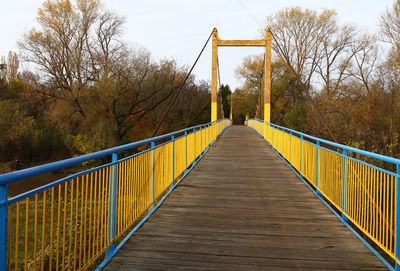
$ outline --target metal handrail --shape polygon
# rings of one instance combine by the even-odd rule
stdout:
[[[184,129],[166,134],[151,138],[111,148],[88,154],[62,160],[38,166],[2,174],[0,176],[0,184],[6,184],[14,182],[23,179],[47,173],[53,171],[69,167],[86,162],[92,160],[104,157],[112,154],[131,149],[157,141],[169,138],[201,127],[206,127],[207,125],[211,125],[215,122],[210,122],[205,124],[194,126]],[[216,121],[218,122],[225,119],[223,119]]]
[[[252,118],[248,120],[255,120],[262,123],[265,123],[273,127],[282,129],[284,131],[286,130],[304,137],[310,139],[338,148],[355,153],[365,156],[380,160],[394,164],[400,164],[400,159],[395,158],[384,155],[378,154],[371,152],[344,145],[339,143],[334,142],[320,138],[316,137],[285,127],[275,124],[269,122],[265,122],[262,120],[256,118]]]

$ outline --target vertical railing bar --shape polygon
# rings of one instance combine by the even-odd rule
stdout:
[[[153,154],[152,173],[152,202],[154,205],[155,201],[155,142],[153,142],[155,141],[151,142],[151,147]]]
[[[8,216],[7,195],[7,184],[0,184],[0,271],[6,271],[7,269],[7,238]]]
[[[290,147],[290,153],[289,160],[292,165],[292,158],[291,160],[292,154],[292,147],[291,149],[292,145],[292,131],[290,131],[290,136],[289,134],[290,138],[290,145],[289,143]]]
[[[400,233],[399,235],[400,229],[400,216],[399,212],[400,208],[400,164],[396,164],[396,174],[397,172],[396,181],[396,208],[395,219],[396,223],[395,234],[395,269],[396,271],[400,270],[399,260],[400,252]]]
[[[200,153],[201,155],[203,150],[202,145],[202,135],[203,131],[202,133],[202,127],[200,127]]]
[[[347,211],[347,167],[346,169],[347,165],[347,158],[346,160],[347,154],[347,150],[343,149],[343,166],[342,173],[343,171],[342,182],[342,218],[346,221],[348,222],[348,219],[345,214]]]
[[[210,123],[208,126],[208,131],[207,135],[208,139],[207,143],[208,147],[211,143],[211,132],[212,126]]]
[[[269,128],[268,129],[269,131],[267,132],[268,138],[268,140],[267,140],[271,145],[272,147],[272,142],[270,134],[270,130],[272,132],[273,132],[272,129],[271,123],[268,123]]]
[[[285,132],[283,128],[282,127],[282,132],[281,147],[281,153],[284,158],[284,138]]]
[[[275,130],[275,126],[274,128],[272,124],[271,123],[272,131],[272,137],[271,144],[273,147],[274,149],[274,144]]]
[[[112,169],[110,170],[111,176],[110,180],[109,203],[110,201],[109,208],[109,223],[108,227],[109,231],[108,234],[109,238],[108,241],[113,243],[110,246],[106,251],[106,255],[108,255],[114,250],[115,246],[115,237],[116,215],[116,196],[117,174],[117,164],[113,164],[115,165],[112,165]],[[118,160],[118,154],[116,153],[112,153],[112,163],[116,163]]]
[[[303,141],[304,139],[302,134],[300,137],[301,141],[300,139],[300,173],[302,173],[302,147]]]
[[[172,144],[172,182],[170,188],[172,188],[174,184],[175,176],[174,177],[175,173],[175,169],[174,171],[175,163],[175,137],[173,136],[171,136]]]
[[[185,158],[186,162],[185,173],[187,170],[188,165],[187,158],[187,152],[188,148],[187,143],[187,131],[185,131]]]
[[[319,166],[319,149],[320,143],[317,139],[316,154],[316,187],[317,193],[320,193],[318,187],[318,182]]]
[[[194,142],[193,140],[194,144],[194,148],[193,146],[194,150],[194,153],[193,158],[194,156],[193,162],[195,161],[197,157],[196,154],[196,131],[194,127],[193,132]]]

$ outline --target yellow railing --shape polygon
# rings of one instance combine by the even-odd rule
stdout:
[[[6,262],[0,260],[0,270],[85,270],[99,264],[106,256],[111,254],[114,248],[122,239],[155,205],[167,192],[171,190],[204,153],[207,149],[231,122],[228,118],[219,121],[159,137],[96,153],[86,159],[74,158],[62,161],[66,166],[68,161],[77,159],[76,163],[112,154],[114,159],[111,163],[77,173],[71,176],[20,195],[0,201],[0,215],[7,211],[7,219],[0,217],[6,224],[6,254]],[[151,143],[151,148],[118,161],[117,156],[118,151],[134,148]],[[51,166],[46,166],[25,170],[22,175],[28,177],[53,170]],[[21,175],[10,173],[0,176],[0,188],[8,189],[6,180],[14,179],[19,180]],[[156,140],[168,141],[155,146]]]
[[[400,251],[398,247],[396,253],[396,241],[400,244],[400,235],[396,236],[396,231],[400,226],[400,220],[396,215],[396,209],[399,203],[397,199],[399,195],[397,184],[399,180],[400,170],[400,160],[360,150],[314,137],[283,127],[255,119],[249,119],[247,125],[255,129],[262,137],[266,139],[275,150],[296,169],[298,173],[312,185],[318,194],[323,196],[342,216],[344,221],[348,221],[368,239],[393,259],[399,261]],[[364,161],[359,157],[366,157],[392,164],[397,168],[397,172],[392,172]]]

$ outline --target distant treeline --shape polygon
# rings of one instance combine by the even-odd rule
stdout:
[[[38,163],[84,154],[151,136],[154,130],[186,75],[187,67],[179,66],[174,60],[166,59],[154,61],[144,48],[132,48],[120,38],[125,20],[115,13],[105,10],[99,0],[49,0],[44,2],[37,15],[37,27],[27,32],[18,43],[20,50],[19,54],[11,52],[0,61],[0,160],[2,172]],[[381,16],[379,34],[362,32],[358,26],[339,23],[335,10],[316,11],[297,7],[283,9],[267,17],[264,32],[268,26],[272,32],[272,122],[327,139],[399,158],[400,148],[400,23],[400,0]],[[219,117],[229,116],[232,99],[234,122],[241,125],[247,113],[252,117],[263,118],[263,55],[248,56],[236,71],[238,78],[245,79],[243,85],[234,91],[232,98],[229,86],[222,85],[219,100]],[[162,124],[159,134],[210,121],[210,87],[208,82],[198,81],[192,76],[185,85],[183,91]],[[29,63],[29,69],[20,69],[20,62]]]
[[[272,43],[273,57],[272,62],[272,85],[271,108],[272,122],[323,138],[367,150],[399,158],[400,151],[400,0],[381,15],[379,33],[368,33],[361,31],[359,27],[348,23],[339,24],[335,10],[323,10],[319,12],[298,7],[283,9],[268,17],[265,26],[270,28],[273,36]],[[237,77],[245,79],[244,84],[234,93],[234,118],[240,118],[243,112],[249,112],[250,117],[263,118],[263,55],[248,56],[236,71]]]
[[[187,67],[181,67],[173,60],[165,59],[158,61],[152,60],[149,52],[140,48],[133,49],[120,39],[121,29],[124,23],[124,19],[113,13],[103,9],[100,1],[45,1],[38,12],[37,21],[40,27],[30,30],[18,43],[21,54],[10,52],[7,58],[3,57],[0,68],[1,73],[0,90],[0,161],[3,166],[0,170],[4,172],[26,166],[36,162],[52,161],[76,155],[85,154],[151,136],[162,115],[187,74]],[[210,101],[209,84],[205,82],[197,82],[192,75],[187,82],[182,92],[163,123],[158,134],[202,123],[207,123],[210,119]],[[29,70],[20,70],[20,61],[30,62]]]

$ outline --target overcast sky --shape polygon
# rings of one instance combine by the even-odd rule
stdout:
[[[154,60],[166,57],[176,59],[179,64],[191,66],[213,27],[217,27],[221,39],[260,39],[260,28],[243,7],[238,0],[109,0],[103,0],[107,9],[114,11],[126,18],[126,23],[123,38],[134,46],[141,46],[147,48],[151,53]],[[285,7],[299,6],[319,11],[323,8],[336,9],[341,22],[350,22],[359,25],[362,29],[372,32],[378,31],[379,17],[385,9],[392,6],[394,0],[251,0],[240,0],[259,22],[265,22],[265,17]],[[1,35],[0,44],[0,55],[6,55],[9,50],[18,51],[16,43],[23,33],[35,25],[36,12],[44,0],[0,0],[0,31]],[[264,52],[261,48],[225,48],[219,48],[219,58],[222,83],[228,83],[233,89],[239,84],[234,76],[234,70],[242,61],[244,56]],[[209,46],[204,53],[194,71],[197,79],[211,80],[211,46]]]

